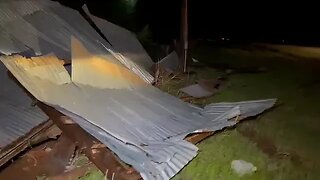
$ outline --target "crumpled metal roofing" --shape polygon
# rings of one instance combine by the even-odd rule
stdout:
[[[88,132],[104,143],[125,162],[131,165],[138,170],[144,179],[169,179],[182,169],[197,153],[198,147],[182,139],[188,134],[206,131],[216,131],[236,124],[239,118],[258,114],[274,105],[275,99],[235,103],[226,103],[212,104],[202,108],[184,102],[142,81],[137,80],[137,75],[132,72],[124,70],[122,65],[110,63],[103,57],[91,54],[78,45],[73,46],[73,63],[80,64],[72,67],[72,73],[78,78],[66,78],[67,72],[60,63],[51,56],[52,60],[48,61],[48,56],[26,59],[20,56],[0,57],[1,60],[12,73],[35,97],[69,116]],[[134,86],[125,86],[117,84],[110,86],[110,77],[114,77],[120,83],[134,84]],[[40,77],[33,76],[40,69],[53,75]],[[91,76],[77,76],[88,72]],[[99,78],[106,81],[94,81]],[[57,71],[60,76],[56,76]]]
[[[0,64],[0,81],[2,85],[0,89],[0,149],[8,145],[27,133],[33,128],[40,124],[49,118],[37,107],[31,105],[32,101],[30,97],[12,80],[8,77],[7,70],[3,64]]]
[[[1,56],[0,59],[24,87],[38,99],[69,116],[88,132],[105,144],[125,162],[132,165],[141,175],[145,179],[169,179],[182,169],[197,153],[198,147],[182,139],[188,134],[205,131],[214,131],[236,124],[239,119],[257,114],[273,106],[275,99],[235,103],[226,103],[212,104],[202,108],[189,104],[169,95],[150,85],[145,83],[153,80],[147,69],[150,65],[150,59],[134,36],[129,32],[108,22],[88,14],[114,46],[112,46],[95,31],[78,12],[52,1],[20,0],[18,1],[2,1],[0,7],[0,52],[4,54],[17,54],[26,55],[33,58],[27,59],[21,56]],[[54,55],[32,57],[52,53],[63,59],[71,59],[70,40],[74,37],[82,42],[85,47],[73,46],[71,79],[61,62]],[[12,114],[21,109],[9,108],[8,112],[1,114],[13,118]],[[33,118],[39,116],[34,114],[35,109],[24,111]],[[126,45],[126,38],[130,40]],[[134,54],[128,52],[139,52]]]
[[[38,11],[45,8],[46,6],[55,5],[53,4],[47,3],[47,1],[19,0],[12,1],[10,0],[2,0],[0,3],[1,10],[0,13],[0,24],[2,24],[13,20],[14,19],[28,14],[32,14],[33,12]]]
[[[150,65],[153,61],[149,58],[139,59],[134,53],[128,54],[123,54],[118,51],[129,51],[129,46],[122,47],[121,49],[115,49],[91,27],[89,23],[75,10],[63,6],[56,2],[45,0],[40,1],[36,0],[15,0],[11,1],[5,0],[0,3],[0,53],[8,55],[13,54],[21,54],[31,57],[53,53],[61,59],[71,60],[70,41],[71,36],[81,40],[88,49],[92,52],[103,56],[108,55],[108,60],[114,63],[123,63],[127,68],[132,70],[148,83],[153,82],[153,78],[148,71]],[[122,34],[127,37],[131,37],[131,42],[135,41],[135,45],[140,46],[140,53],[138,57],[149,57],[138,41],[132,36],[128,36],[126,30],[115,25],[107,27],[111,29],[121,29],[118,35]],[[108,34],[107,38],[114,40],[116,34]],[[107,23],[105,20],[99,22]]]
[[[122,63],[127,63],[126,67],[131,67],[130,69],[138,74],[139,73],[135,71],[140,71],[141,69],[137,67],[144,67],[144,69],[151,69],[153,62],[152,60],[138,40],[135,35],[131,32],[125,29],[107,21],[91,14],[85,4],[83,9],[108,40],[112,45],[114,51],[119,53],[123,57],[117,58],[121,60],[124,58],[128,58],[131,60],[123,60]],[[153,79],[148,80],[151,82]]]
[[[83,9],[86,13],[112,45],[112,48],[109,49],[110,53],[114,55],[119,61],[131,70],[137,74],[147,82],[152,83],[154,79],[149,73],[153,64],[153,61],[133,33],[123,28],[91,14],[85,4]]]

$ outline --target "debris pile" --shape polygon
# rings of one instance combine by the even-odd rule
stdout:
[[[86,10],[87,14],[100,29],[107,39],[102,38],[85,20],[78,12],[51,1],[18,1],[14,4],[8,1],[1,2],[6,9],[0,23],[0,38],[7,40],[6,44],[1,44],[0,51],[6,55],[0,56],[0,60],[29,93],[41,102],[53,108],[68,117],[64,122],[66,126],[78,125],[105,145],[95,145],[91,150],[91,154],[98,154],[100,147],[106,146],[111,150],[123,161],[138,171],[143,179],[168,179],[172,177],[197,155],[198,147],[184,139],[186,136],[194,133],[211,132],[235,125],[241,119],[259,114],[273,106],[277,100],[272,99],[231,103],[220,103],[210,104],[202,108],[184,102],[177,98],[163,92],[150,84],[154,79],[149,73],[153,64],[150,58],[139,43],[130,32],[99,18],[93,16]],[[177,57],[174,52],[159,63],[168,71],[175,71]],[[197,96],[207,96],[215,91],[219,84],[211,81],[199,81],[198,85],[208,93]],[[62,59],[71,61],[71,73],[65,68]],[[27,10],[22,10],[18,8],[9,8],[26,6]]]
[[[269,108],[275,103],[275,99],[235,103],[225,103],[209,104],[203,109],[184,102],[163,92],[140,79],[137,75],[120,65],[109,62],[108,59],[92,54],[77,40],[72,40],[72,72],[71,77],[57,58],[51,55],[36,57],[28,59],[20,56],[2,56],[0,59],[23,86],[39,100],[53,107],[69,117],[83,128],[102,142],[115,153],[125,162],[131,165],[140,172],[141,176],[146,179],[160,178],[167,179],[173,176],[196,156],[198,148],[184,139],[188,134],[201,132],[216,131],[228,126],[237,124],[239,115],[243,118],[256,115]],[[47,72],[43,76],[39,77],[38,72]]]

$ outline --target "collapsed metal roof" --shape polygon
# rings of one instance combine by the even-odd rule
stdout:
[[[237,123],[236,117],[240,116],[245,117],[255,115],[274,105],[275,99],[229,104],[208,105],[203,109],[187,103],[165,93],[141,80],[136,74],[121,65],[112,63],[107,58],[95,55],[86,50],[78,40],[72,40],[72,74],[71,78],[61,62],[52,55],[27,59],[21,56],[2,56],[1,60],[5,65],[26,89],[41,101],[56,108],[56,109],[69,116],[82,127],[106,145],[118,155],[120,159],[131,165],[140,172],[143,179],[169,179],[187,164],[197,153],[197,147],[182,139],[190,133],[219,130]],[[44,75],[40,76],[39,71]]]
[[[9,55],[17,53],[31,57],[53,53],[61,59],[67,60],[71,60],[70,40],[72,36],[82,41],[86,47],[93,53],[103,55],[113,54],[114,55],[107,57],[115,63],[122,63],[128,68],[132,70],[148,83],[152,82],[153,78],[149,73],[152,61],[143,48],[131,32],[106,21],[102,22],[99,18],[89,15],[103,28],[109,28],[109,33],[105,33],[106,37],[115,44],[113,47],[103,38],[99,35],[91,25],[81,16],[79,12],[61,5],[59,3],[47,0],[42,1],[32,0],[16,0],[12,1],[0,1],[0,53]],[[123,53],[125,51],[130,52],[129,54]],[[130,46],[126,45],[130,42]],[[116,38],[119,41],[115,42]]]
[[[143,47],[133,33],[119,26],[113,24],[105,20],[95,16],[91,14],[85,4],[83,7],[84,10],[91,19],[95,24],[101,31],[111,44],[117,53],[118,52],[125,57],[130,57],[130,60],[143,67],[146,69],[150,69],[153,64],[153,62],[149,55],[146,52]]]
[[[182,169],[186,164],[196,156],[198,148],[194,145],[184,140],[185,136],[191,133],[214,131],[235,125],[239,119],[256,115],[273,106],[276,100],[274,99],[235,103],[227,103],[211,104],[202,108],[184,102],[159,90],[149,84],[153,79],[147,70],[151,63],[143,48],[134,45],[139,43],[132,35],[121,28],[90,15],[113,45],[113,48],[92,28],[78,12],[50,1],[3,1],[7,17],[1,19],[0,28],[4,29],[0,37],[7,40],[8,46],[1,44],[0,52],[7,55],[20,54],[11,56],[1,56],[0,59],[20,83],[36,98],[69,116],[83,128],[106,145],[125,162],[131,165],[138,171],[144,179],[169,179]],[[57,58],[64,59],[72,59],[71,78],[61,61]],[[21,47],[27,47],[27,51],[30,58],[23,57],[25,50]],[[130,45],[125,45],[125,40],[131,38]],[[28,2],[27,10],[20,10]],[[120,38],[122,35],[129,38]],[[12,41],[18,42],[16,46]]]

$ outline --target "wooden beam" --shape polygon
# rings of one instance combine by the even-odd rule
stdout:
[[[35,127],[29,132],[26,135],[19,138],[15,141],[9,145],[2,149],[1,148],[0,155],[0,167],[6,163],[21,152],[27,148],[30,147],[30,141],[31,143],[33,139],[37,139],[40,135],[41,137],[43,133],[53,125],[52,121],[49,120]]]

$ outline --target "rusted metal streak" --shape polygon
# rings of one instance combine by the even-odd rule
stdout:
[[[137,171],[133,171],[132,168],[125,167],[121,164],[119,159],[112,153],[112,151],[105,147],[96,149],[92,148],[94,146],[98,143],[102,143],[91,135],[85,131],[78,125],[76,123],[72,123],[64,124],[65,120],[71,121],[73,120],[59,112],[53,108],[42,103],[38,103],[38,105],[63,132],[66,136],[70,138],[78,147],[82,149],[85,154],[89,159],[91,161],[109,178],[117,179],[122,180],[134,180],[141,179],[141,177]]]

